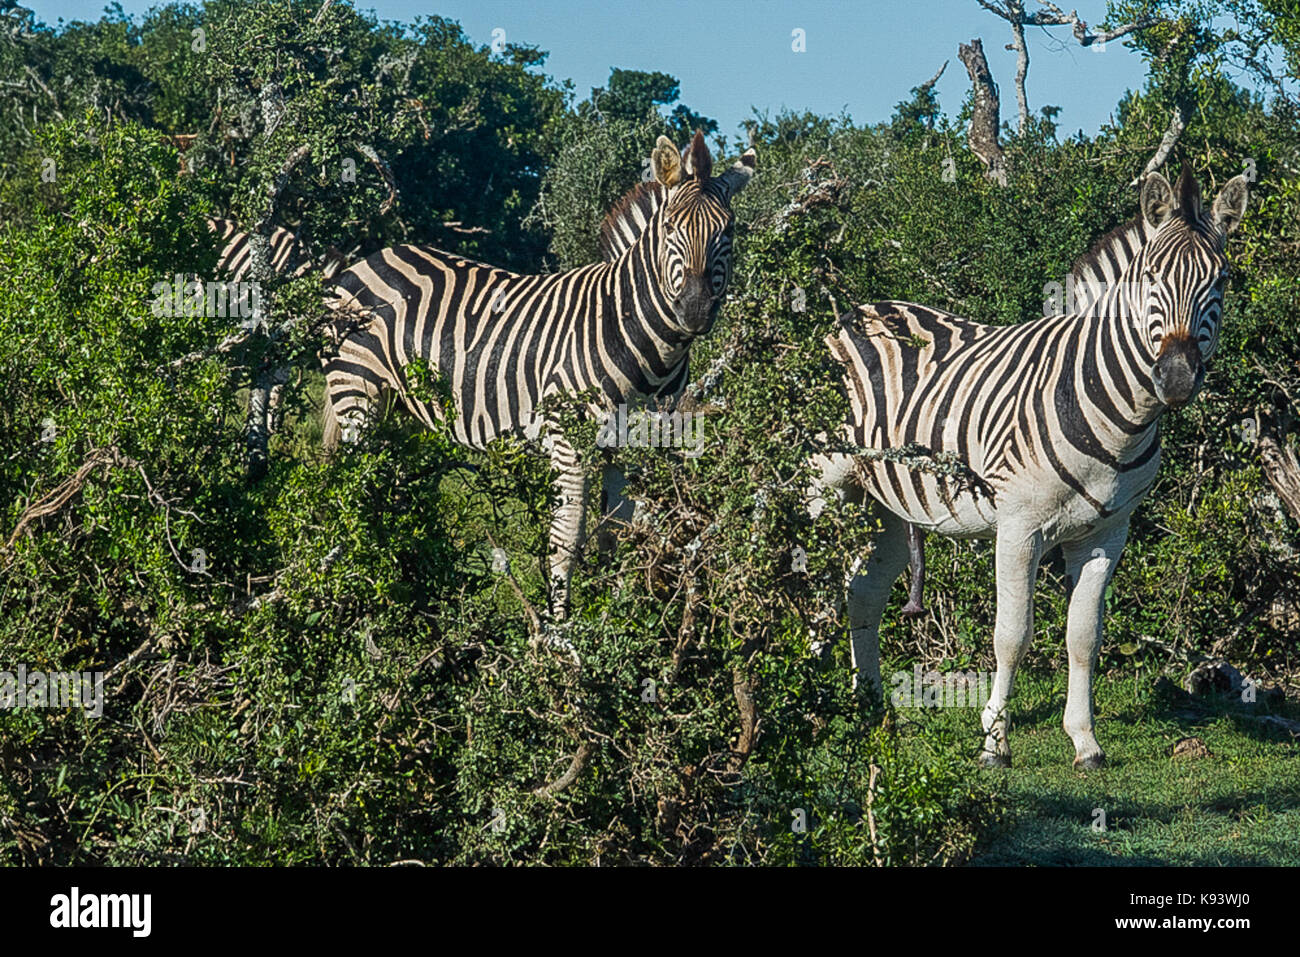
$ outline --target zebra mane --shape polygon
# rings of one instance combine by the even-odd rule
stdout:
[[[1074,278],[1076,290],[1081,285],[1088,287],[1094,294],[1092,301],[1096,301],[1104,286],[1117,282],[1142,247],[1154,236],[1156,229],[1150,226],[1143,217],[1139,215],[1106,233],[1082,256],[1071,266],[1070,275]]]
[[[602,222],[600,229],[600,247],[603,262],[612,262],[625,253],[637,240],[654,214],[666,198],[667,190],[655,180],[639,183],[625,194],[611,209]]]

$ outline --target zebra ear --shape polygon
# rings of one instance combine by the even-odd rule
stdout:
[[[1170,217],[1174,209],[1174,193],[1167,180],[1159,172],[1151,172],[1143,184],[1139,203],[1141,212],[1146,221],[1153,227],[1158,228]]]
[[[691,142],[683,153],[684,174],[689,177],[693,176],[702,182],[707,182],[712,176],[712,158],[701,131],[697,129]]]
[[[656,145],[651,154],[651,166],[655,179],[664,186],[671,189],[682,179],[681,160],[674,144],[665,136],[661,135],[658,139]]]
[[[1244,216],[1248,199],[1248,188],[1245,176],[1238,175],[1226,183],[1215,199],[1212,206],[1212,221],[1225,235],[1235,230]]]
[[[717,178],[724,186],[728,200],[745,187],[753,175],[756,167],[756,152],[751,146],[732,167]]]

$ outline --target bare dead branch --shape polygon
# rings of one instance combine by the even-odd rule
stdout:
[[[1293,445],[1278,440],[1271,422],[1268,418],[1261,416],[1261,428],[1257,445],[1261,466],[1267,479],[1293,519],[1300,522],[1300,460]]]
[[[490,228],[479,226],[466,226],[460,221],[443,221],[437,225],[461,235],[484,235],[492,233]]]
[[[93,473],[107,466],[135,466],[135,462],[122,454],[115,445],[91,451],[77,471],[24,510],[17,524],[0,553],[7,556],[14,544],[31,523],[59,512],[79,493]]]
[[[1156,151],[1146,164],[1141,174],[1131,182],[1129,186],[1137,186],[1149,175],[1162,166],[1177,143],[1188,122],[1191,106],[1187,97],[1180,97],[1173,108],[1168,126]]]
[[[987,178],[1003,186],[1007,184],[1007,176],[1004,155],[998,139],[1000,120],[1000,98],[987,63],[980,38],[975,38],[968,44],[959,44],[959,57],[965,66],[974,88],[975,98],[968,134],[968,142],[972,150],[985,166]]]
[[[754,694],[755,690],[753,680],[746,675],[743,665],[736,665],[733,672],[733,693],[738,707],[740,718],[740,729],[737,740],[727,764],[727,770],[732,773],[737,773],[741,770],[751,754],[757,739],[758,717]]]
[[[1007,47],[1017,53],[1017,70],[1015,83],[1019,115],[1019,129],[1023,132],[1028,121],[1029,111],[1025,86],[1029,63],[1029,57],[1024,31],[1026,27],[1070,26],[1074,37],[1081,46],[1088,47],[1118,39],[1161,22],[1161,17],[1145,16],[1108,30],[1092,31],[1073,9],[1068,14],[1050,0],[1037,0],[1041,8],[1031,13],[1026,12],[1024,0],[1003,0],[996,2],[989,0],[977,0],[980,6],[1007,22],[1012,29],[1013,40]]]
[[[874,804],[876,793],[876,784],[881,769],[873,762],[870,766],[870,772],[866,804],[866,812],[871,843],[872,847],[873,857],[877,866],[884,866],[884,861],[879,848],[879,840],[877,827],[874,815]]]
[[[358,144],[357,148],[370,162],[375,168],[387,186],[389,193],[387,197],[380,206],[378,211],[381,216],[387,214],[398,200],[399,194],[395,179],[388,165],[373,147],[367,144]]]
[[[592,742],[583,741],[574,755],[569,766],[561,776],[551,783],[536,788],[532,793],[539,797],[552,797],[561,792],[573,783],[581,773],[594,749]]]
[[[945,71],[950,61],[946,59],[939,69],[929,80],[917,87],[918,93],[926,93],[933,89]],[[751,142],[750,145],[755,145]]]

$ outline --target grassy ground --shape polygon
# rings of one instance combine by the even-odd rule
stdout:
[[[984,836],[971,863],[981,865],[1300,865],[1300,741],[1256,719],[1269,710],[1263,702],[1247,706],[1236,700],[1192,701],[1149,676],[1104,675],[1098,685],[1098,737],[1109,758],[1106,769],[1085,774],[1071,769],[1072,746],[1061,728],[1065,691],[1064,675],[1023,675],[1012,704],[1012,769],[975,771],[999,789],[1007,820]],[[909,709],[898,713],[900,729],[912,733],[943,727],[960,733],[974,755],[981,741],[978,712],[970,709],[934,710]],[[1195,735],[1209,748],[1210,756],[1173,758],[1170,753],[1177,740]],[[1099,808],[1104,814],[1105,830],[1095,829]]]

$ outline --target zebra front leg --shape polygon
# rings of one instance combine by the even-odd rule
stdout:
[[[1104,630],[1105,592],[1126,541],[1129,526],[1126,521],[1122,526],[1095,537],[1064,547],[1069,603],[1067,626],[1068,687],[1063,726],[1075,746],[1074,767],[1084,769],[1094,769],[1105,765],[1105,756],[1095,737],[1092,682]]]
[[[583,542],[587,491],[587,482],[578,454],[566,439],[556,433],[551,440],[549,454],[552,466],[556,469],[555,487],[559,498],[551,523],[549,538],[549,564],[551,581],[550,608],[553,618],[560,619],[567,617],[569,608],[569,586],[573,568]]]
[[[873,702],[879,701],[883,688],[880,669],[879,630],[880,621],[894,583],[908,562],[907,522],[881,508],[882,531],[876,536],[864,570],[853,578],[848,594],[850,634],[854,675],[854,688],[866,696],[866,700]]]
[[[994,648],[997,668],[989,699],[982,712],[982,724],[986,735],[980,762],[988,767],[1009,767],[1011,762],[1007,733],[1008,725],[1007,706],[1014,687],[1015,673],[1030,645],[1034,623],[1033,589],[1043,548],[1041,531],[999,525],[997,530],[996,551],[996,580],[997,602],[994,636]]]

